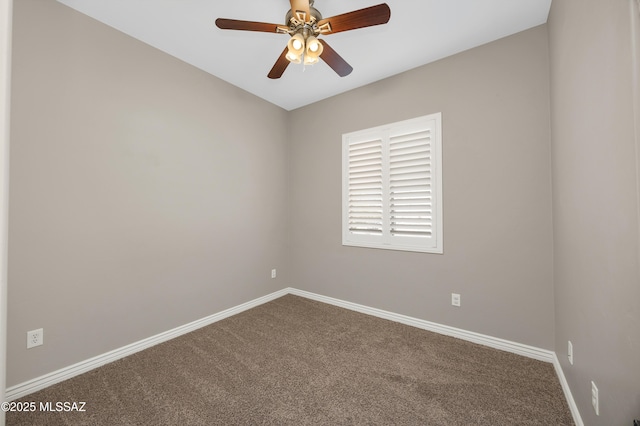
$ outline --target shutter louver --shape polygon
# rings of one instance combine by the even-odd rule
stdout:
[[[348,152],[349,159],[348,178],[348,226],[350,232],[359,234],[382,235],[383,219],[383,194],[382,157],[382,141],[378,139],[350,144]]]
[[[433,210],[432,153],[431,130],[427,130],[390,137],[389,172],[390,222],[390,235],[395,236],[426,238],[432,237],[433,229]]]

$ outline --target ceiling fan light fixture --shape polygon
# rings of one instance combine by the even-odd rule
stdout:
[[[314,36],[309,36],[306,41],[306,54],[312,56],[317,57],[321,55],[322,53],[323,47],[319,40]]]
[[[305,55],[304,60],[304,64],[307,65],[313,65],[319,62],[319,59],[317,58],[311,57],[307,55]]]
[[[301,56],[295,54],[290,51],[286,54],[286,59],[295,64],[299,64],[302,62],[301,57]]]
[[[300,63],[303,54],[305,49],[305,41],[303,36],[299,33],[292,35],[287,45],[288,51],[286,58],[290,61],[294,63]]]

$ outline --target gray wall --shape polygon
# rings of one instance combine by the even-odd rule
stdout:
[[[638,129],[634,129],[634,121],[640,114],[633,102],[633,78],[638,79],[638,69],[632,70],[631,17],[635,15],[636,35],[639,9],[629,10],[635,0],[603,1],[563,0],[553,2],[549,22],[551,68],[555,298],[556,308],[556,351],[585,424],[592,425],[632,425],[632,419],[640,417],[640,303],[638,196],[639,188],[637,179]],[[597,418],[591,406],[590,388],[592,379],[599,386],[601,415]],[[566,356],[568,339],[574,346],[574,366],[569,365]]]
[[[15,2],[14,28],[9,257],[8,360],[8,387],[286,287],[287,237],[287,112],[51,0],[23,0]],[[44,346],[26,351],[26,331],[44,326]],[[280,268],[277,280],[269,277],[273,267]]]
[[[549,126],[548,47],[546,26],[541,26],[294,111],[290,116],[291,194],[291,283],[302,289],[415,317],[548,349],[553,349],[552,225]],[[439,255],[341,246],[341,134],[435,112],[443,112],[444,255]],[[462,295],[462,307],[454,308],[450,303],[452,291]]]

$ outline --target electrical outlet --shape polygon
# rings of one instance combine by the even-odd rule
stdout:
[[[568,349],[567,353],[568,359],[571,365],[573,365],[574,362],[573,357],[573,346],[571,341],[568,341]]]
[[[596,385],[592,380],[591,385],[591,389],[592,405],[595,411],[596,415],[600,416],[599,415],[599,392],[597,387],[596,386]]]
[[[34,330],[27,332],[27,349],[29,349],[38,346],[43,345],[43,330],[41,327],[40,329]]]
[[[461,298],[460,294],[452,293],[451,296],[451,304],[454,306],[460,307],[461,305]]]
[[[272,269],[271,272],[271,277],[272,279],[276,278],[277,274],[276,269]]]

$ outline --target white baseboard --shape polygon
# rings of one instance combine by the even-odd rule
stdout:
[[[296,289],[289,288],[288,293],[363,313],[426,330],[472,342],[546,362],[552,363],[554,358],[555,352],[515,342],[506,340],[436,323],[361,305]]]
[[[574,420],[576,426],[584,426],[583,422],[576,403],[573,397],[569,386],[559,361],[555,352],[553,358],[553,363],[556,373],[558,377],[570,410]]]
[[[431,322],[321,295],[293,288],[286,288],[281,290],[184,325],[75,364],[6,389],[6,397],[9,402],[109,363],[216,322],[231,316],[289,294],[295,295],[381,318],[468,341],[546,362],[552,363],[558,376],[575,422],[577,426],[584,425],[555,352],[523,344]]]
[[[187,324],[156,335],[125,346],[106,353],[58,370],[6,389],[6,401],[12,401],[52,385],[79,375],[106,364],[125,357],[158,344],[180,336],[257,306],[288,294],[288,288],[278,291]]]

